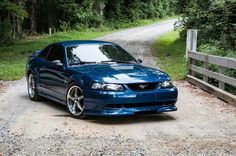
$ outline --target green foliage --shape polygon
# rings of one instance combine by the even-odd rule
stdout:
[[[186,62],[185,55],[185,45],[186,43],[182,40],[180,39],[179,35],[179,31],[172,31],[170,32],[169,32],[160,37],[152,46],[152,51],[155,57],[156,55],[157,59],[157,63],[160,68],[167,72],[173,80],[179,80],[184,79],[187,72]]]
[[[183,15],[182,24],[183,28],[181,34],[185,39],[186,29],[199,29],[199,44],[212,44],[217,47],[224,50],[231,50],[236,51],[236,0],[230,0],[232,1],[224,0],[190,0],[186,5]]]
[[[91,31],[88,30],[84,32],[73,31],[56,33],[51,36],[47,35],[34,36],[26,38],[27,39],[17,41],[14,45],[10,46],[0,46],[0,80],[14,80],[22,78],[25,72],[25,66],[28,56],[35,50],[44,48],[46,46],[51,43],[66,40],[76,40],[81,39],[83,40],[88,39],[92,39],[111,33],[111,31],[101,31],[98,29]]]
[[[176,8],[178,0],[135,0],[131,1],[119,0],[4,0],[0,4],[0,21],[2,22],[6,20],[9,20],[11,31],[2,31],[6,33],[6,37],[11,32],[12,38],[16,39],[21,37],[21,34],[28,34],[30,35],[38,33],[48,33],[49,28],[52,28],[53,32],[64,31],[77,30],[81,30],[91,28],[109,27],[111,29],[122,27],[127,27],[124,25],[132,25],[132,23],[137,23],[137,21],[146,20],[152,20],[159,19],[165,17],[174,15],[177,9]],[[0,36],[0,40],[8,41],[7,39]],[[5,22],[1,24],[5,24]]]
[[[71,30],[70,25],[70,23],[69,22],[61,21],[59,20],[60,25],[59,23],[59,29],[64,32]]]
[[[105,14],[105,18],[110,21],[132,22],[133,21],[141,19],[153,19],[160,18],[173,15],[176,13],[176,8],[177,0],[135,0],[131,1],[117,0],[108,0],[106,6],[104,10]]]
[[[12,30],[11,25],[9,21],[10,20],[5,19],[7,20],[1,21],[0,22],[0,37],[1,35],[0,40],[0,44],[7,44],[11,42],[12,40]]]
[[[26,0],[19,0],[18,3],[14,3],[8,0],[3,0],[0,4],[0,12],[4,13],[7,12],[12,13],[14,15],[23,19],[23,18],[27,17],[27,13],[25,9],[23,4],[24,4]]]
[[[18,37],[18,30],[20,30],[20,25],[24,19],[25,18],[27,17],[27,12],[25,9],[25,4],[26,0],[19,0],[15,2],[13,0],[13,2],[9,0],[2,0],[0,3],[0,44],[10,44],[17,35]]]
[[[198,47],[198,51],[200,51],[208,54],[215,55],[224,56],[222,57],[236,58],[236,51],[229,49],[225,49],[221,48],[217,45],[219,45],[219,43],[215,44],[210,43],[212,44],[207,43],[209,44],[202,44]]]

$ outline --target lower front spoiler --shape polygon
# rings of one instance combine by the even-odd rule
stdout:
[[[177,109],[175,105],[171,105],[167,106],[162,106],[144,107],[126,108],[116,108],[112,109],[94,110],[84,110],[84,114],[88,115],[105,116],[126,116],[133,115],[140,112],[157,112],[155,113],[165,112],[176,111]]]

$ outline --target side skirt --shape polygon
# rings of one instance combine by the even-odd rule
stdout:
[[[61,104],[64,105],[66,105],[66,101],[56,98],[52,96],[46,95],[48,94],[40,93],[38,94],[43,97],[51,100]]]

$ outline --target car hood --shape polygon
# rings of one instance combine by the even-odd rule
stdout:
[[[84,65],[72,67],[70,68],[71,70],[80,74],[85,78],[89,78],[93,80],[94,81],[108,83],[132,83],[153,82],[159,82],[165,80],[170,79],[168,75],[165,73],[156,69],[155,69],[137,64],[119,64],[113,63],[115,64],[96,64]]]

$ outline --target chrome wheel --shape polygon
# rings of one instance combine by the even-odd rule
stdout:
[[[82,91],[78,86],[74,85],[75,86],[71,86],[67,93],[67,106],[70,112],[73,116],[78,116],[82,115],[84,108],[84,106],[83,101],[84,97],[82,93]]]
[[[32,74],[31,73],[28,77],[28,93],[30,97],[30,98],[34,98],[35,96],[35,82],[34,78]]]

